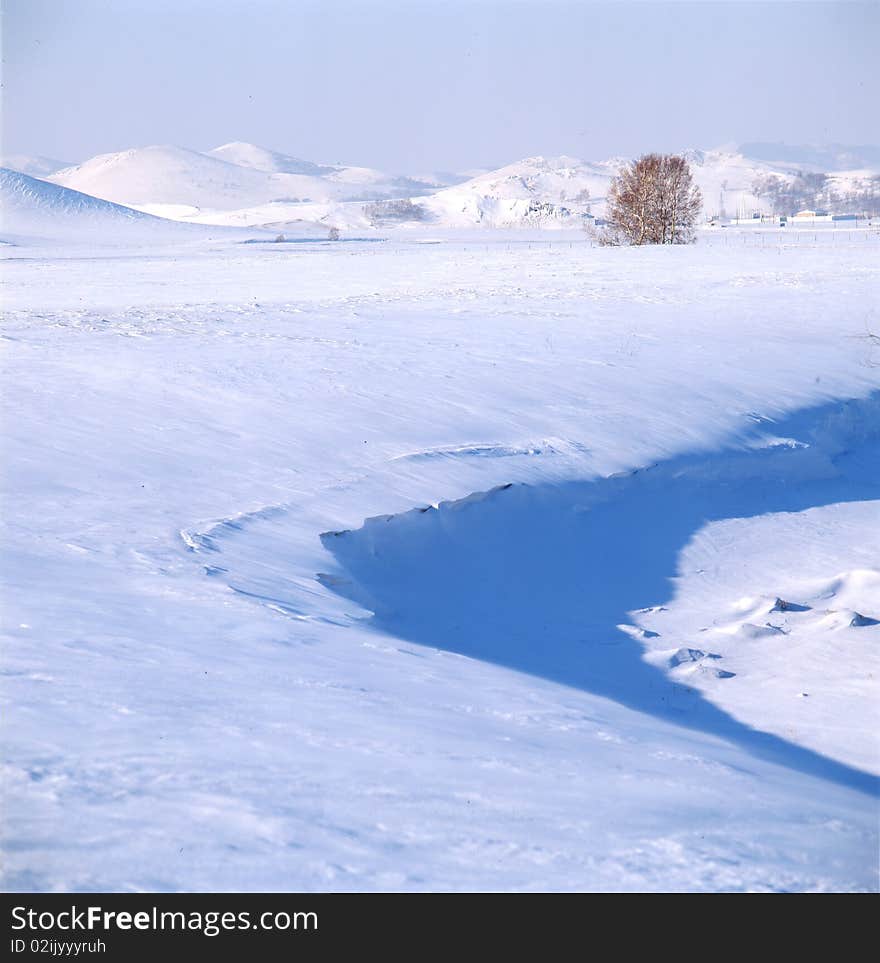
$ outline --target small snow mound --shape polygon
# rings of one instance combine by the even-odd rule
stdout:
[[[684,647],[679,649],[669,658],[668,663],[671,668],[688,663],[694,663],[706,658],[707,654],[701,650]]]
[[[804,612],[810,610],[810,606],[797,603],[790,602],[779,597],[778,596],[769,612]]]
[[[777,637],[786,633],[780,626],[775,626],[768,622],[761,626],[746,622],[736,628],[732,634],[747,639],[757,639]]]
[[[858,612],[854,612],[849,624],[852,627],[860,627],[871,626],[880,624],[880,620],[866,616]]]

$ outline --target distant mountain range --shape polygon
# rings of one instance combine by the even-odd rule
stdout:
[[[627,158],[588,162],[570,157],[531,157],[490,172],[402,176],[364,167],[319,164],[243,142],[231,142],[204,153],[174,146],[151,146],[97,156],[72,167],[42,157],[4,156],[3,166],[105,201],[174,220],[217,225],[279,228],[304,221],[346,229],[423,223],[452,227],[577,227],[591,215],[602,215],[609,184]],[[685,152],[704,197],[706,216],[744,214],[813,196],[803,192],[804,175],[820,175],[822,197],[858,199],[874,188],[880,171],[880,148],[837,145],[801,147],[761,143]],[[814,176],[810,190],[819,191]]]

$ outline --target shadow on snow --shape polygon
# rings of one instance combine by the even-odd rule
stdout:
[[[663,671],[644,662],[641,644],[616,626],[631,620],[630,612],[668,602],[681,549],[701,527],[714,520],[802,510],[834,503],[872,499],[880,496],[880,391],[867,399],[805,410],[780,422],[763,422],[749,447],[673,459],[648,469],[594,481],[535,486],[506,486],[434,507],[370,519],[357,531],[327,532],[321,537],[349,578],[320,577],[335,591],[371,608],[376,628],[421,644],[464,654],[585,690],[677,724],[718,736],[770,761],[870,793],[877,793],[878,778],[736,721],[692,689],[673,684]]]

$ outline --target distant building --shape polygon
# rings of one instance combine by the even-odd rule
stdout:
[[[829,212],[820,210],[802,210],[793,215],[791,220],[796,223],[813,223],[832,220],[832,216]]]

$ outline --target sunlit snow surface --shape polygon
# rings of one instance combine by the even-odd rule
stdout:
[[[495,236],[432,243],[243,244],[219,236],[155,248],[5,246],[3,509],[4,886],[30,890],[877,889],[878,662],[880,591],[878,431],[880,244],[877,235],[831,232],[807,239],[705,236],[695,248],[598,250],[582,240]]]

